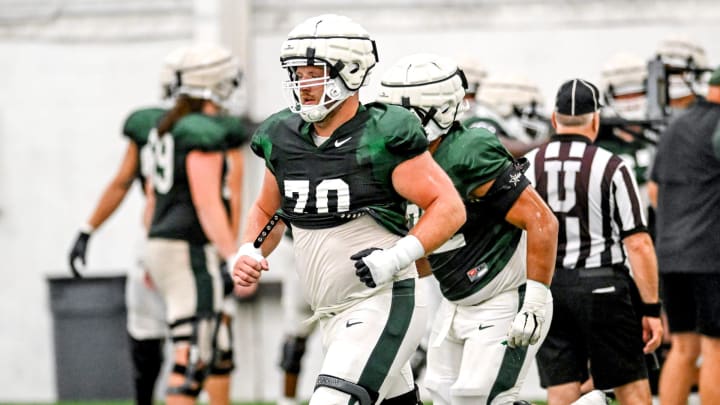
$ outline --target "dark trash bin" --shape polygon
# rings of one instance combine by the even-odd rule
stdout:
[[[125,284],[125,276],[88,277],[80,279],[50,276],[48,280],[53,325],[57,395],[59,400],[120,400],[133,398],[132,377],[128,339],[126,329]]]

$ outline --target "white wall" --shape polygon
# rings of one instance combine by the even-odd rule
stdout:
[[[160,40],[117,43],[21,41],[0,36],[0,251],[4,279],[0,286],[0,402],[50,401],[55,398],[51,325],[45,277],[50,274],[67,274],[66,256],[78,227],[86,218],[122,156],[125,144],[119,130],[128,111],[157,99],[157,67],[165,54],[182,42]],[[363,90],[363,100],[371,100],[384,69],[400,57],[413,52],[426,51],[454,55],[472,53],[492,72],[506,70],[523,72],[540,84],[550,105],[559,82],[576,75],[595,80],[603,60],[620,49],[650,56],[660,37],[678,30],[698,40],[707,49],[711,63],[720,61],[720,43],[719,6],[710,1],[680,2],[552,2],[547,5],[530,1],[483,7],[472,7],[460,0],[456,8],[440,8],[425,0],[423,8],[401,1],[383,9],[378,1],[334,11],[352,16],[364,25],[377,41],[381,60],[370,86]],[[249,111],[256,120],[284,107],[279,84],[286,76],[279,68],[278,51],[287,31],[304,17],[326,11],[323,1],[289,2],[258,2],[250,19],[254,31],[249,54]],[[135,189],[121,208],[92,238],[89,257],[91,275],[117,273],[131,266],[135,257],[139,225],[141,198]],[[279,382],[275,367],[280,336],[279,309],[273,304],[262,311],[243,315],[263,322],[261,329],[249,330],[238,352],[252,352],[263,365],[261,376],[240,369],[235,374],[246,382],[235,384],[234,398],[274,398]],[[217,8],[201,9],[200,26],[194,30],[196,38],[216,35]],[[253,159],[249,187],[254,190],[253,180],[262,167]],[[260,341],[265,342],[260,350],[246,345]],[[307,393],[312,382],[307,379],[301,392]],[[297,6],[289,11],[286,4]]]

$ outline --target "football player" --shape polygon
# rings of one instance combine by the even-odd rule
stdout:
[[[136,405],[152,405],[154,386],[160,372],[164,354],[163,347],[166,335],[165,310],[162,300],[143,267],[142,260],[139,260],[138,265],[131,268],[127,275],[125,289],[125,296],[127,312],[127,326],[133,371],[133,377]],[[113,180],[108,184],[86,224],[82,226],[69,255],[69,264],[75,277],[82,277],[81,269],[86,265],[86,256],[91,236],[115,211],[126,196],[136,178],[142,186],[144,179],[148,172],[147,147],[147,138],[133,130],[134,122],[141,116],[163,110],[159,108],[139,109],[132,113],[124,125],[124,134],[128,139],[127,148],[120,166]],[[174,50],[166,56],[161,69],[160,76],[162,100],[161,105],[172,101],[175,88],[175,71],[186,49],[182,47]],[[143,224],[147,228],[152,209],[150,204],[146,204]]]
[[[704,95],[707,90],[705,73],[709,67],[704,47],[686,36],[679,34],[673,34],[662,40],[658,46],[655,56],[663,62],[667,75],[667,84],[668,100],[672,115],[677,112],[684,110],[695,101],[696,95]]]
[[[607,122],[616,117],[626,120],[637,121],[647,120],[647,63],[639,56],[629,53],[622,52],[614,55],[603,65],[601,72],[601,89],[605,97],[606,104],[602,111],[602,119]],[[601,125],[596,144],[622,157],[628,166],[634,171],[641,196],[647,210],[649,206],[649,201],[646,184],[649,176],[648,169],[654,158],[655,149],[653,141],[656,137],[655,133],[646,135],[647,131],[638,125],[631,125],[626,129],[622,126],[605,126]]]
[[[413,112],[423,124],[433,158],[449,175],[464,201],[468,220],[451,239],[429,256],[432,273],[438,281],[444,298],[435,319],[429,344],[425,385],[432,395],[434,404],[514,404],[536,352],[548,331],[552,314],[552,298],[548,288],[554,268],[558,229],[556,218],[522,174],[528,165],[514,159],[492,132],[479,128],[468,129],[456,120],[462,104],[466,83],[463,73],[452,59],[431,54],[415,54],[399,60],[383,76],[378,101],[399,105]]]
[[[484,128],[498,136],[503,145],[516,157],[520,157],[532,148],[545,142],[551,133],[551,126],[548,119],[543,116],[544,99],[537,85],[531,82],[527,77],[517,74],[503,73],[490,76],[484,80],[476,95],[476,106],[471,118],[461,121],[468,127]]]
[[[146,266],[165,303],[173,346],[174,365],[168,380],[167,404],[194,403],[209,373],[222,375],[215,385],[208,380],[207,390],[212,403],[229,403],[229,373],[232,369],[232,355],[228,329],[221,327],[217,334],[223,291],[219,257],[226,260],[232,256],[236,247],[232,218],[239,216],[234,209],[228,210],[223,199],[223,177],[226,170],[226,151],[244,142],[246,135],[238,118],[224,114],[224,102],[231,99],[238,85],[239,64],[226,48],[208,44],[191,46],[185,53],[177,70],[177,98],[171,110],[145,111],[134,118],[132,129],[139,136],[145,137],[150,147],[151,168],[147,183],[155,201],[146,250]],[[235,170],[241,167],[236,157],[230,161]]]
[[[260,195],[250,210],[247,228],[234,265],[234,279],[240,286],[256,283],[268,266],[266,258],[279,239],[278,230],[259,248],[251,243],[276,211],[292,225],[294,251],[301,289],[322,329],[325,355],[310,405],[321,405],[354,403],[417,404],[418,400],[408,361],[424,332],[427,314],[423,292],[415,288],[417,277],[415,261],[439,246],[457,230],[465,219],[463,204],[446,174],[436,165],[427,151],[427,140],[416,118],[403,108],[375,103],[361,105],[358,92],[378,60],[375,44],[365,29],[348,17],[323,14],[300,23],[290,33],[280,49],[280,59],[290,78],[285,84],[290,107],[269,117],[253,135],[252,151],[265,160],[266,168]],[[422,219],[408,232],[405,222],[405,200],[412,201],[426,211]]]
[[[458,114],[458,121],[464,121],[475,117],[476,105],[476,97],[483,81],[488,77],[487,70],[475,57],[464,55],[456,58],[458,65],[463,71],[467,81],[468,87],[466,90],[464,100],[467,104],[467,106],[462,112]]]

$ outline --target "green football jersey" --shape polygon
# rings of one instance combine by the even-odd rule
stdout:
[[[443,296],[452,301],[467,297],[480,290],[496,277],[508,262],[514,253],[522,235],[522,230],[507,222],[502,214],[497,213],[489,207],[487,202],[471,195],[476,188],[497,178],[513,163],[513,158],[494,134],[487,130],[479,128],[469,129],[457,124],[443,138],[433,156],[437,163],[446,171],[465,203],[467,218],[466,222],[458,231],[454,237],[429,257],[433,272],[439,282]]]
[[[155,206],[149,236],[153,237],[185,240],[194,244],[204,244],[208,241],[197,216],[190,192],[186,162],[188,154],[195,150],[209,152],[224,152],[233,141],[243,137],[244,132],[239,119],[224,116],[218,117],[195,113],[184,116],[176,122],[171,131],[160,137],[154,127],[149,131],[148,140],[152,156],[153,167],[150,175],[155,193]],[[222,196],[222,190],[218,189],[218,195]]]
[[[417,118],[402,107],[372,103],[360,106],[356,115],[338,129],[318,147],[313,140],[312,124],[304,122],[299,115],[284,110],[268,118],[258,129],[253,137],[251,147],[255,154],[264,159],[267,167],[275,175],[282,197],[281,210],[283,215],[291,224],[310,229],[317,229],[333,227],[365,214],[369,214],[384,227],[394,233],[402,235],[407,233],[405,218],[405,200],[394,191],[391,178],[393,170],[401,163],[426,151],[428,144],[426,136]]]
[[[149,148],[147,147],[148,139],[150,132],[157,125],[159,120],[166,114],[167,110],[160,108],[149,107],[136,110],[131,113],[126,120],[123,126],[123,135],[128,138],[137,145],[139,154],[139,169],[137,176],[141,184],[145,182],[145,177],[148,175],[152,165],[152,161]]]

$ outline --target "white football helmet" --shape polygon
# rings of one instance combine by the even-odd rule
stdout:
[[[463,101],[467,82],[463,73],[452,59],[432,54],[417,54],[403,58],[389,68],[382,78],[380,91],[377,100],[384,103],[400,105],[415,112],[421,121],[430,142],[447,133],[458,115],[467,106]]]
[[[466,93],[469,94],[476,94],[482,83],[487,78],[487,71],[481,63],[476,58],[469,56],[461,56],[454,59],[457,60],[458,66],[463,72],[466,78],[468,86]]]
[[[536,139],[540,139],[548,136],[550,131],[550,123],[541,113],[545,105],[543,96],[538,86],[523,75],[512,73],[504,73],[488,77],[482,84],[476,96],[477,107],[478,111],[489,110],[501,118],[504,126],[508,131],[507,136],[526,142]]]
[[[178,77],[177,72],[185,54],[188,50],[188,46],[182,46],[171,51],[164,59],[161,67],[159,76],[161,87],[161,97],[164,102],[174,98],[178,85]]]
[[[475,97],[478,103],[488,107],[497,112],[500,116],[505,118],[510,116],[516,112],[531,106],[544,107],[544,100],[538,86],[530,81],[527,77],[517,74],[499,74],[486,79]]]
[[[364,28],[347,17],[338,15],[328,14],[308,19],[295,27],[288,35],[281,48],[280,58],[282,67],[288,70],[289,79],[282,84],[290,106],[290,110],[301,115],[306,122],[317,122],[322,120],[345,99],[356,93],[361,86],[366,85],[369,74],[378,61],[375,43]],[[301,87],[324,85],[324,96],[318,104],[304,105],[300,102],[299,92]],[[325,75],[321,78],[309,80],[298,80],[295,72],[297,67],[320,65],[325,68]]]
[[[647,117],[647,101],[646,90],[648,71],[646,61],[634,54],[622,52],[614,55],[603,65],[601,72],[601,85],[608,105],[622,118],[634,120],[641,120]]]
[[[698,92],[704,93],[704,85],[701,74],[695,70],[708,68],[708,62],[704,48],[696,42],[683,35],[675,34],[664,39],[659,45],[656,52],[656,56],[660,58],[666,66],[671,69],[668,76],[668,91],[670,99],[680,98],[691,95]]]
[[[183,94],[195,98],[210,100],[221,106],[225,107],[227,102],[239,87],[241,75],[238,61],[229,50],[221,46],[213,44],[197,44],[188,47],[184,53],[176,69],[177,85],[177,94]]]

